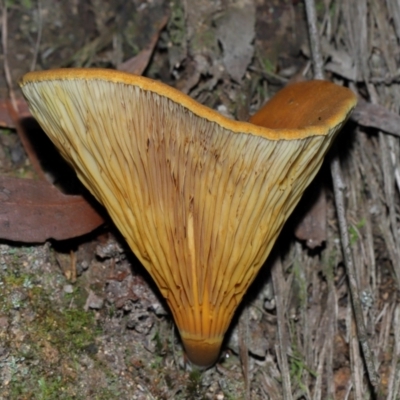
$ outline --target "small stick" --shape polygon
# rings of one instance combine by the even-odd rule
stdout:
[[[354,314],[357,328],[358,338],[363,351],[368,376],[378,398],[379,388],[379,376],[376,371],[373,354],[369,345],[367,332],[364,321],[353,259],[350,243],[343,192],[345,188],[342,178],[341,169],[338,155],[336,155],[331,162],[331,171],[333,183],[336,208],[337,213],[344,260],[346,267]],[[319,33],[317,27],[317,22],[315,4],[314,0],[305,0],[306,12],[307,13],[308,25],[314,69],[314,76],[318,79],[324,79],[322,54],[319,39]]]
[[[30,69],[31,71],[35,70],[37,62],[42,35],[42,30],[43,26],[42,19],[42,15],[41,0],[37,0],[38,2],[38,30],[35,47],[34,49],[34,53]]]
[[[364,354],[365,362],[369,378],[377,393],[379,382],[379,377],[375,369],[374,357],[368,342],[368,336],[364,321],[362,308],[356,276],[349,236],[347,223],[345,215],[345,208],[343,191],[345,188],[341,173],[340,164],[337,156],[331,161],[331,170],[333,182],[335,201],[339,224],[339,228],[342,245],[344,259],[346,267],[354,314],[357,327],[358,338]]]
[[[249,340],[249,304],[243,312],[240,318],[239,323],[239,352],[242,369],[245,385],[245,399],[250,400],[250,387],[249,354],[249,350],[248,346]]]
[[[307,17],[308,24],[308,28],[310,43],[312,58],[315,79],[325,79],[324,75],[323,64],[323,59],[322,55],[318,29],[317,24],[317,18],[314,0],[305,0],[306,13]]]
[[[7,106],[10,115],[14,123],[19,138],[30,161],[32,166],[40,179],[43,180],[47,180],[42,169],[36,153],[20,121],[20,116],[15,94],[12,85],[12,79],[8,61],[8,15],[6,2],[2,1],[2,14],[1,18],[2,22],[2,26],[1,30],[2,36],[2,43],[4,59],[4,63],[3,64],[6,82],[8,87],[10,101]]]
[[[291,386],[290,371],[287,357],[290,352],[287,336],[287,330],[284,312],[284,305],[282,300],[282,296],[284,292],[283,284],[284,280],[281,261],[279,255],[275,254],[274,261],[271,271],[273,285],[275,297],[277,318],[278,332],[279,345],[276,345],[277,358],[281,374],[283,393],[283,398],[286,400],[293,400]]]
[[[1,27],[2,42],[4,61],[3,68],[4,66],[5,79],[8,87],[9,93],[10,98],[12,106],[18,114],[18,108],[14,92],[12,88],[12,79],[11,74],[8,63],[8,18],[7,5],[4,0],[2,3],[2,29]]]

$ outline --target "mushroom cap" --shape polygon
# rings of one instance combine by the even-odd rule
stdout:
[[[64,157],[75,169],[79,178],[107,210],[133,251],[152,276],[171,309],[189,359],[198,366],[209,366],[217,360],[223,338],[238,305],[269,253],[283,225],[318,170],[333,138],[357,102],[351,91],[328,82],[315,81],[292,85],[284,89],[251,119],[251,123],[230,120],[167,85],[142,77],[116,71],[97,69],[61,69],[26,74],[20,84],[32,113]]]

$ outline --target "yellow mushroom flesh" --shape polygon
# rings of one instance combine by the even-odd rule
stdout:
[[[287,96],[282,92],[253,117],[250,123],[229,120],[170,87],[148,79],[114,71],[95,69],[71,69],[29,73],[21,80],[21,87],[32,113],[64,157],[75,169],[79,178],[106,209],[131,248],[152,276],[171,309],[189,359],[198,366],[209,366],[217,360],[225,333],[240,301],[270,252],[281,229],[306,188],[319,169],[332,140],[355,105],[355,96],[348,90],[327,82],[317,81],[307,83]],[[308,107],[301,106],[303,90],[308,93]],[[319,109],[304,116],[304,110],[309,111],[310,104]],[[322,93],[313,100],[309,98],[317,88]],[[299,108],[303,107],[303,116],[292,116]],[[327,97],[328,104],[322,105],[319,97]],[[266,117],[270,109],[276,118]]]

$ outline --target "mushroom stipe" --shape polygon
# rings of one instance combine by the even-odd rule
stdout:
[[[312,81],[293,84],[283,89],[247,122],[232,121],[168,86],[150,79],[116,71],[99,69],[59,69],[25,74],[20,84],[33,115],[64,157],[75,169],[80,180],[105,207],[132,250],[150,273],[170,307],[188,357],[197,366],[208,367],[217,361],[223,339],[237,306],[269,254],[285,222],[319,169],[332,141],[356,104],[356,97],[350,90],[325,81]]]

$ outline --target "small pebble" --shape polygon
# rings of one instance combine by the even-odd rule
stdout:
[[[90,289],[89,295],[86,301],[86,303],[84,307],[85,310],[88,311],[88,309],[100,309],[102,308],[104,303],[104,299],[98,296],[91,290]]]
[[[63,287],[63,291],[68,294],[69,294],[73,293],[74,289],[72,285],[68,284]]]

